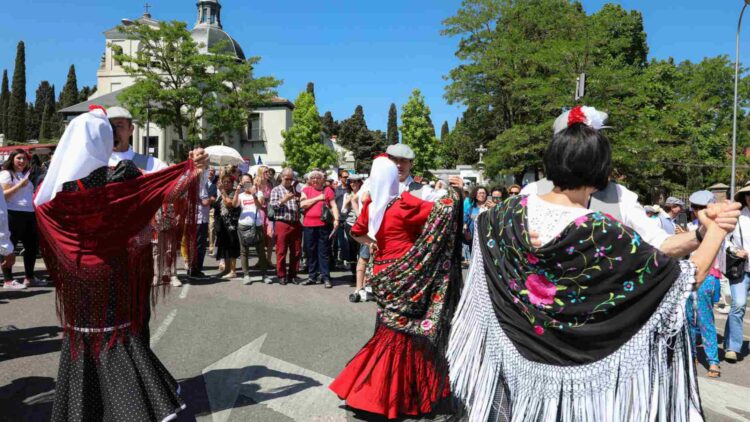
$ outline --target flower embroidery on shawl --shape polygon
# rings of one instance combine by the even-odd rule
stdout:
[[[588,222],[589,217],[588,215],[584,215],[579,217],[574,220],[574,224],[579,228],[583,226],[584,228],[586,225],[587,220]]]
[[[554,298],[557,291],[556,286],[549,281],[545,276],[537,274],[532,274],[527,277],[526,284],[529,300],[533,305],[550,305],[554,302]]]
[[[526,252],[526,258],[529,263],[533,265],[539,263],[539,258],[532,254],[528,252]]]
[[[421,322],[421,328],[426,331],[429,331],[433,326],[433,322],[428,319],[426,319]]]
[[[544,333],[544,328],[538,325],[535,325],[534,328],[534,332],[538,335],[543,335]]]
[[[631,281],[627,281],[623,283],[623,289],[627,292],[632,292],[634,288],[634,283]]]
[[[448,198],[442,199],[442,203],[447,206],[452,206],[453,204],[453,200]]]

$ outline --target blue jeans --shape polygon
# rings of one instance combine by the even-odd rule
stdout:
[[[725,330],[725,338],[724,347],[725,351],[732,351],[740,353],[743,343],[743,320],[747,303],[748,291],[750,284],[750,273],[745,272],[742,278],[734,280],[730,280],[730,288],[732,300],[730,311],[728,315]]]
[[[321,227],[304,227],[304,241],[307,254],[307,259],[309,279],[325,281],[330,280],[329,261],[329,256],[330,244],[329,237],[331,233],[331,229],[325,225]]]

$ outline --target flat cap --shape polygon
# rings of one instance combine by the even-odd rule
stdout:
[[[127,109],[118,106],[114,106],[109,108],[106,110],[108,119],[123,118],[131,120],[133,119],[131,113]]]
[[[645,212],[650,213],[658,213],[658,211],[655,207],[650,205],[645,205],[644,208]]]
[[[689,199],[690,205],[706,206],[716,202],[715,196],[712,192],[705,190],[694,192],[694,193],[690,195]]]
[[[412,160],[415,158],[414,152],[408,145],[404,144],[396,144],[388,146],[386,153],[390,156]]]
[[[677,205],[682,207],[685,208],[685,203],[681,200],[675,197],[668,197],[665,202],[666,205]]]

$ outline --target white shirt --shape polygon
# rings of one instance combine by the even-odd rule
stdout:
[[[113,151],[110,157],[109,162],[109,166],[112,167],[116,166],[120,161],[125,160],[133,160],[135,153],[132,148],[132,146],[130,146],[127,151],[121,152]],[[149,156],[147,161],[147,165],[145,170],[142,171],[145,173],[151,173],[167,168],[168,166],[167,164],[155,157]]]
[[[537,195],[529,195],[527,205],[527,216],[529,231],[536,231],[539,235],[540,242],[545,245],[553,239],[559,234],[572,222],[580,217],[594,212],[588,209],[565,206],[551,203],[542,199]]]
[[[662,244],[670,235],[660,227],[659,221],[648,217],[643,207],[638,201],[638,195],[619,184],[616,184],[618,192],[618,201],[622,223],[636,231],[641,237],[645,241],[656,248],[660,248]],[[521,192],[522,195],[536,195],[538,191],[538,187],[536,182],[526,185]]]
[[[421,194],[415,196],[425,201],[431,202],[435,202],[447,194],[447,191],[443,189],[436,190],[428,185],[423,185],[419,192]],[[409,190],[410,185],[415,182],[412,176],[410,174],[404,181],[399,183],[400,193],[402,193]]]
[[[244,226],[249,226],[253,224],[257,226],[262,226],[263,221],[258,214],[258,208],[252,195],[243,192],[238,195],[239,205],[241,208],[241,212],[238,223]],[[262,192],[258,191],[255,196],[259,199],[264,197]]]
[[[4,195],[0,195],[0,256],[6,256],[11,254],[14,250],[13,244],[10,240],[10,233],[8,223],[8,219],[7,206],[5,200]]]
[[[735,248],[744,250],[750,252],[750,212],[747,207],[743,207],[735,229],[728,238],[728,242]],[[745,271],[750,271],[750,260],[747,261]]]
[[[26,185],[20,188],[12,194],[5,198],[8,210],[27,212],[34,212],[33,201],[34,187],[30,180]],[[15,186],[24,178],[28,176],[28,174],[14,172],[14,177],[11,179],[11,171],[5,170],[0,173],[0,184]]]

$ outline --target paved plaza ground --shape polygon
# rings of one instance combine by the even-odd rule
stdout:
[[[240,280],[207,279],[171,289],[167,298],[161,301],[151,321],[151,341],[154,351],[180,383],[188,408],[179,415],[178,421],[312,421],[381,420],[369,414],[350,412],[326,386],[372,335],[375,322],[375,304],[348,302],[351,276],[344,272],[334,272],[334,287],[254,284],[246,287]],[[0,291],[0,421],[44,421],[49,419],[53,399],[62,333],[55,314],[54,290],[50,288],[32,288],[22,291]],[[699,368],[702,398],[708,421],[750,421],[750,357],[736,364],[722,363],[722,377],[717,380],[705,378],[705,369]],[[717,313],[718,332],[723,333],[725,316]],[[208,257],[208,275],[216,272],[216,263]],[[438,413],[422,420],[446,420],[446,416]],[[745,348],[750,334],[750,324],[745,322]],[[15,269],[19,275],[22,270],[18,264]]]

